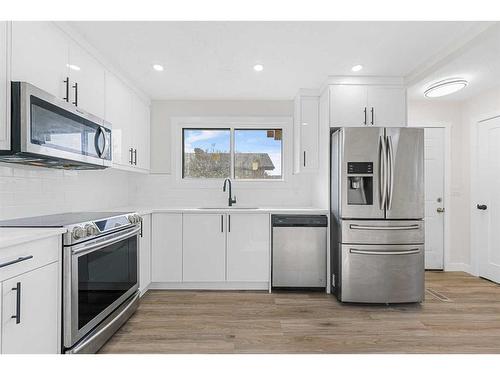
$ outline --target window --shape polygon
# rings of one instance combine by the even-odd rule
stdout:
[[[282,129],[221,129],[217,128],[205,129],[184,128],[182,132],[183,136],[183,178],[225,178],[230,177],[235,179],[250,180],[263,180],[282,179]]]

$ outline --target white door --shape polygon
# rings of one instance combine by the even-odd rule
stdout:
[[[151,282],[151,215],[143,215],[142,218],[142,224],[140,240],[139,245],[139,262],[140,266],[139,273],[139,288],[142,294],[146,290]]]
[[[269,232],[270,230],[269,215],[265,214],[227,214],[228,226],[227,255],[227,280],[243,282],[248,281],[256,281],[265,282],[269,280],[270,246]]]
[[[444,180],[445,172],[444,168],[445,144],[445,128],[426,128],[424,132],[425,144],[425,239],[425,265],[426,269],[444,269],[444,211],[445,207],[444,196]]]
[[[103,66],[88,53],[73,41],[70,45],[69,61],[70,91],[70,102],[77,102],[78,107],[80,107],[84,110],[100,118],[104,118],[105,90],[105,70]]]
[[[188,282],[215,282],[225,281],[225,262],[226,220],[225,215],[221,214],[183,214],[183,281]]]
[[[40,354],[44,353],[55,354],[59,352],[59,342],[58,338],[59,332],[59,305],[58,301],[59,281],[58,263],[56,262],[2,282],[2,353],[33,354]],[[17,300],[17,294],[21,296],[18,304]],[[19,316],[18,320],[11,316]]]
[[[493,119],[479,123],[478,126],[478,141],[477,145],[478,153],[478,201],[474,203],[477,209],[478,221],[478,225],[476,229],[479,241],[478,243],[479,261],[479,276],[489,279],[500,284],[500,197],[498,193],[500,190],[500,116]]]
[[[178,213],[171,214],[165,213],[154,213],[152,220],[152,263],[151,267],[152,273],[152,282],[182,282],[183,245],[182,242],[183,231],[182,214]]]
[[[368,114],[368,124],[381,127],[402,127],[407,125],[406,114],[406,89],[399,87],[369,87],[367,96],[368,100],[367,108]]]
[[[12,59],[11,63],[12,69],[12,81],[25,81],[34,85],[43,90],[48,92],[57,97],[63,99],[66,95],[66,86],[64,82],[68,75],[69,49],[69,41],[62,32],[52,22],[40,21],[35,22],[31,21],[17,21],[12,23]]]
[[[330,127],[340,127],[363,126],[367,124],[368,117],[368,113],[364,113],[367,108],[367,87],[362,85],[334,85],[330,87]]]

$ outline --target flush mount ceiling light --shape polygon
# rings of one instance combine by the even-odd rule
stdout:
[[[67,68],[68,67],[72,70],[79,71],[82,69],[78,66],[73,64],[67,64]]]
[[[351,69],[353,72],[357,72],[362,70],[363,68],[363,66],[358,64],[358,65],[353,66]]]
[[[257,64],[253,66],[253,69],[258,72],[263,71],[264,68],[262,64]]]
[[[162,65],[158,64],[154,64],[153,67],[154,70],[157,71],[163,71],[164,69],[164,67]]]
[[[465,79],[459,78],[449,78],[451,79],[442,80],[435,83],[430,86],[424,92],[425,97],[432,98],[440,97],[454,93],[466,87],[468,83]]]

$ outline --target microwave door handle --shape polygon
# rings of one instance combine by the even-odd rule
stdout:
[[[379,138],[379,191],[380,209],[385,209],[387,196],[387,186],[386,155],[386,144],[383,136],[381,135]]]

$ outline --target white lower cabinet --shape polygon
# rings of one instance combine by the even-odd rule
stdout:
[[[60,306],[58,297],[59,283],[58,261],[32,271],[25,273],[2,282],[2,322],[1,326],[2,330],[1,350],[2,354],[38,354],[43,353],[54,354],[60,352],[58,336],[60,332],[59,327],[59,314]]]
[[[152,259],[151,270],[152,282],[182,282],[182,276],[183,250],[182,245],[183,236],[182,234],[183,222],[183,215],[179,213],[156,213],[152,215]]]
[[[139,245],[139,285],[140,293],[142,294],[146,291],[151,281],[151,215],[149,214],[142,216],[141,232],[140,236]]]
[[[265,214],[228,214],[227,251],[227,281],[244,282],[265,282],[269,280],[269,258],[270,250],[269,245],[270,241],[269,237],[270,231],[269,215]]]
[[[183,214],[183,281],[188,282],[212,282],[225,281],[225,252],[226,230],[226,222],[224,214]]]

